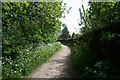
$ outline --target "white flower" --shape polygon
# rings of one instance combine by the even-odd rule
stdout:
[[[9,63],[12,64],[12,62]]]
[[[1,63],[4,64],[6,62]]]
[[[13,72],[16,73],[16,71]]]
[[[22,70],[23,69],[20,69],[20,73]]]
[[[27,54],[29,54],[28,52]]]
[[[88,67],[86,67],[86,70],[88,70]]]
[[[19,66],[17,64],[14,66]]]
[[[96,73],[96,71],[93,72]]]

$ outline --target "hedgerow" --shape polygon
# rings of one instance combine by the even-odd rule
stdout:
[[[5,78],[21,78],[27,75],[32,71],[38,66],[44,62],[59,49],[60,49],[60,45],[58,43],[54,43],[51,45],[44,45],[46,44],[54,42],[58,39],[59,35],[57,35],[61,32],[60,27],[61,23],[59,20],[59,18],[63,17],[62,14],[66,10],[65,3],[63,7],[62,4],[64,2],[2,2],[2,58],[3,56],[2,61],[3,65],[2,70],[2,77]]]
[[[79,73],[75,75],[75,77],[85,79],[94,80],[102,80],[100,79],[107,80],[111,80],[120,79],[120,57],[120,49],[119,51],[120,43],[120,15],[119,17],[120,11],[120,2],[91,2],[89,3],[89,7],[86,11],[84,8],[84,6],[83,5],[81,10],[80,8],[80,16],[81,20],[80,25],[84,23],[84,27],[82,27],[80,33],[81,31],[82,36],[80,38],[73,40],[68,40],[72,42],[72,45],[70,42],[68,46],[72,49],[71,50],[72,54],[71,54],[73,69],[77,71]],[[67,40],[66,42],[68,42]],[[81,11],[82,10],[84,11]]]
[[[61,22],[59,20],[62,16],[62,14],[65,10],[65,6],[62,6],[62,2],[54,2],[56,3],[50,2],[2,2],[2,56],[7,57],[15,58],[19,53],[20,55],[20,51],[26,48],[28,45],[33,44],[35,44],[32,46],[36,47],[38,43],[50,43],[56,41],[59,36],[60,35],[58,35],[61,30],[60,29]]]
[[[32,48],[32,50],[29,48],[27,48],[25,52],[23,51],[21,51],[21,55],[17,56],[14,60],[9,57],[9,58],[4,57],[3,59],[2,70],[2,77],[3,79],[14,78],[22,78],[28,75],[29,74],[35,69],[43,63],[47,61],[50,57],[56,53],[61,47],[60,43],[56,42],[53,42],[55,43],[45,45],[44,43],[44,45],[40,45],[36,48],[33,50]],[[32,46],[33,45],[29,46],[32,47]]]

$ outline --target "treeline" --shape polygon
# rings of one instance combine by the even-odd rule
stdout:
[[[65,23],[61,25],[63,26],[62,32],[58,40],[59,41],[66,41],[71,39],[72,41],[72,38],[75,39],[81,36],[80,34],[75,34],[75,32],[72,33],[72,36],[70,36],[68,28],[66,24]]]
[[[103,79],[108,79],[112,80],[116,79],[120,79],[120,73],[119,75],[120,69],[120,62],[119,64],[120,58],[120,49],[119,51],[120,43],[120,15],[119,17],[120,11],[120,2],[90,2],[89,4],[89,8],[86,10],[84,10],[84,6],[80,9],[80,13],[81,19],[80,25],[84,24],[85,26],[82,28],[81,29],[82,37],[81,37],[74,42],[73,42],[72,46],[70,43],[69,46],[71,48],[72,54],[72,59],[73,67],[78,73],[76,76],[76,77],[88,79],[98,79],[96,80]]]

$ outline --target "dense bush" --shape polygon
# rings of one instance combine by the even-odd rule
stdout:
[[[61,24],[59,20],[62,16],[62,14],[65,10],[65,6],[62,6],[62,2],[27,2],[21,3],[23,2],[3,2],[2,5],[2,42],[2,56],[12,57],[12,58],[19,54],[21,50],[22,50],[29,46],[29,44],[35,44],[32,46],[36,47],[38,43],[42,43],[42,42],[46,43],[50,43],[56,41],[58,37],[58,33],[60,32],[60,26]]]
[[[31,51],[31,48],[27,48],[26,51],[21,51],[21,55],[17,56],[14,60],[10,58],[9,59],[5,57],[6,58],[3,58],[2,76],[3,80],[5,78],[24,78],[22,77],[26,76],[36,68],[46,61],[53,55],[55,54],[53,53],[56,53],[61,47],[60,43],[56,42],[53,42],[55,43],[44,45],[46,44],[41,44],[36,48],[34,50],[32,49]],[[31,46],[32,48],[32,45]]]
[[[94,55],[92,54],[95,54],[93,50],[89,47],[88,46],[87,44],[83,43],[80,44],[82,45],[74,44],[75,45],[68,43],[62,43],[64,44],[68,46],[69,46],[69,47],[71,50],[71,58],[72,66],[74,73],[77,73],[72,75],[75,75],[71,77],[76,78],[80,78],[84,80],[85,79],[90,79],[90,80],[94,79],[98,80],[103,79],[107,80],[108,79],[112,80],[116,79],[120,79],[120,73],[119,75],[120,70],[119,68],[120,66],[118,62],[114,62],[113,63],[114,59],[112,60],[106,59],[108,58],[103,59],[99,58],[100,59],[102,60],[98,60],[98,59],[99,54]],[[107,57],[110,57],[110,55],[107,55]],[[106,46],[105,49],[108,49]],[[107,51],[106,53],[108,53]]]
[[[53,43],[54,42],[56,41],[59,36],[61,22],[58,19],[62,17],[62,13],[64,13],[66,9],[65,5],[67,4],[62,5],[63,2],[2,2],[2,58],[3,56],[2,62],[3,64],[2,73],[3,71],[2,76],[4,78],[21,78],[28,75],[33,70],[44,62],[57,51],[60,49],[60,44],[58,43]],[[53,44],[49,44],[47,43],[51,43]]]
[[[76,35],[73,31],[72,38],[75,39],[76,37]]]
[[[119,23],[120,19],[120,15],[119,17],[120,11],[120,2],[91,2],[89,3],[89,7],[86,11],[84,8],[84,6],[81,6],[83,7],[79,9],[80,11],[80,16],[81,20],[80,25],[84,24],[85,25],[82,29],[81,27],[81,33],[84,34],[89,34],[91,32],[107,27],[111,27],[110,26],[115,24],[118,23]]]
[[[67,45],[71,48],[72,54],[72,59],[73,69],[77,71],[79,73],[74,77],[92,80],[94,79],[97,80],[102,80],[100,79],[107,80],[111,80],[120,79],[120,62],[119,64],[120,58],[120,49],[119,51],[120,43],[120,15],[119,17],[120,11],[120,2],[110,2],[106,3],[102,2],[93,2],[89,3],[89,9],[85,10],[84,9],[83,5],[81,10],[80,8],[81,23],[79,24],[83,24],[85,25],[82,29],[81,27],[81,32],[82,36],[71,44]],[[83,12],[81,11],[83,8]]]

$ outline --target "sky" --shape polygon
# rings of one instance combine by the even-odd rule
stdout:
[[[61,21],[66,24],[71,35],[73,32],[78,33],[79,33],[80,29],[81,27],[83,27],[78,25],[80,21],[80,16],[79,9],[82,5],[83,4],[85,8],[86,9],[87,9],[88,1],[90,0],[83,0],[85,1],[81,0],[63,0],[64,3],[67,3],[66,7],[67,5],[67,9],[69,9],[69,7],[72,7],[69,13],[69,14],[64,15],[66,16],[64,20],[64,18],[60,18],[60,22]],[[83,2],[82,3],[82,1],[83,1]],[[62,28],[63,30],[63,27]]]

